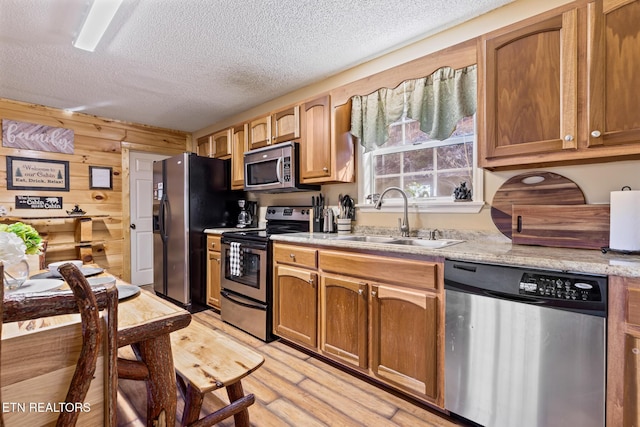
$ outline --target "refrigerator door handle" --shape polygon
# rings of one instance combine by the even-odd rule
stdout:
[[[166,242],[168,238],[168,235],[166,227],[166,215],[167,217],[169,207],[166,195],[163,195],[161,203],[160,216],[160,234],[163,241]]]

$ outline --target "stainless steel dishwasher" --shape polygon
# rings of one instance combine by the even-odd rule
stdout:
[[[456,415],[486,427],[574,427],[605,426],[606,327],[607,277],[447,260],[444,273],[446,308],[445,333],[445,408]]]

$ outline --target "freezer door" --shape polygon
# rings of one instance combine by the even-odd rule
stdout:
[[[164,268],[165,262],[165,248],[162,236],[162,216],[163,212],[162,207],[162,201],[164,193],[164,184],[163,175],[164,161],[156,161],[153,165],[153,204],[152,208],[153,222],[152,226],[153,228],[153,268],[154,288],[155,292],[165,295],[166,291],[164,286],[165,282],[165,272]]]
[[[187,154],[165,159],[164,203],[162,204],[164,211],[164,231],[166,239],[166,296],[185,305],[190,304],[189,281],[189,276],[188,223],[189,195],[188,181],[188,163]]]

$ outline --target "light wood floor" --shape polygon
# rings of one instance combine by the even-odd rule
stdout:
[[[266,360],[263,366],[242,381],[245,393],[253,393],[257,400],[249,409],[252,426],[407,426],[434,426],[445,427],[458,425],[428,410],[407,401],[278,341],[267,344],[221,321],[218,314],[210,310],[194,314],[193,321],[199,321],[224,332],[230,337],[252,347],[263,354]],[[146,403],[144,385],[140,382],[120,380],[118,404],[118,425],[124,427],[144,426],[146,417],[144,411]],[[207,398],[203,407],[203,412],[228,404],[225,390],[218,390],[215,395]],[[233,426],[233,418],[221,422],[221,426]],[[178,419],[182,411],[182,400],[178,402]]]

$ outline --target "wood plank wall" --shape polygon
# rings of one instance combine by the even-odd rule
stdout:
[[[129,151],[141,151],[171,155],[192,150],[191,134],[183,132],[118,121],[79,113],[69,113],[62,110],[0,98],[0,120],[5,119],[70,129],[74,130],[74,154],[68,154],[11,148],[0,146],[0,205],[6,208],[9,216],[22,217],[63,216],[77,204],[89,215],[109,215],[93,220],[92,239],[102,243],[91,248],[94,262],[126,280],[130,279],[129,210]],[[7,190],[6,156],[69,161],[70,186],[68,192],[46,191]],[[73,219],[33,221],[37,230],[46,236],[48,243],[46,262],[78,258],[74,244],[75,224]],[[63,197],[63,210],[37,210],[15,209],[15,195]],[[113,172],[113,190],[89,189],[89,165],[111,167]]]

